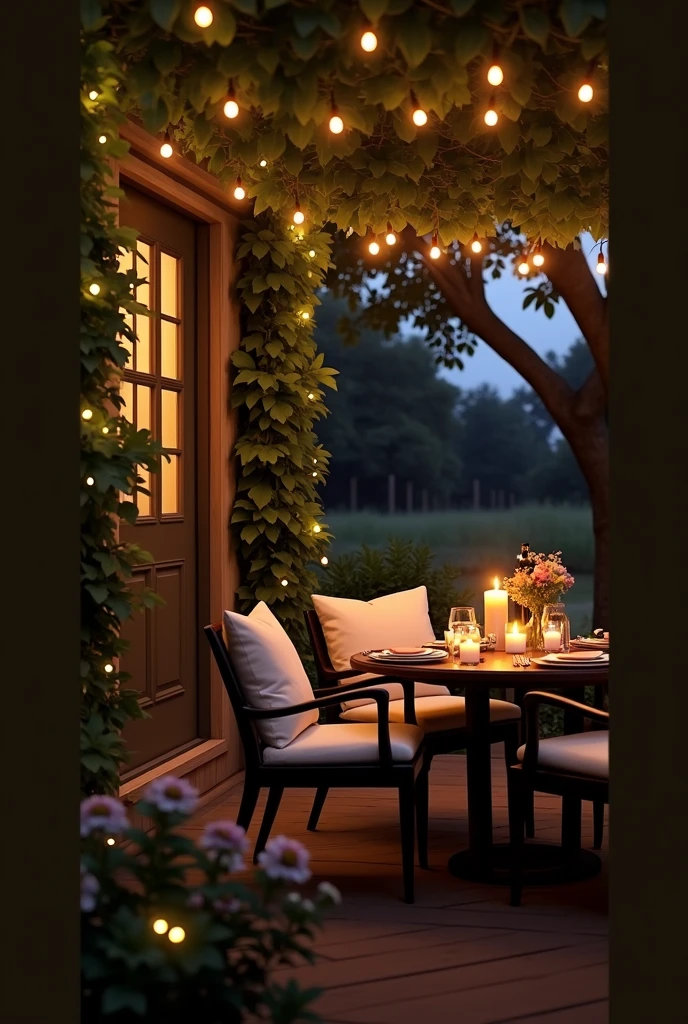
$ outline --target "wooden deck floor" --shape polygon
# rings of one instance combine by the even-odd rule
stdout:
[[[551,1024],[602,1024],[608,1020],[607,986],[606,841],[601,875],[587,882],[525,890],[522,908],[509,908],[506,889],[455,880],[446,869],[448,857],[466,844],[465,757],[451,754],[434,760],[430,788],[430,871],[416,870],[416,905],[402,903],[396,796],[393,792],[343,790],[329,794],[317,833],[306,833],[305,826],[313,794],[309,791],[285,793],[273,834],[286,834],[306,842],[312,854],[313,884],[326,879],[340,887],[343,904],[332,910],[317,943],[318,963],[288,972],[302,983],[326,989],[315,1007],[328,1024]],[[560,824],[560,799],[542,795],[536,798],[537,838],[557,842]],[[242,788],[238,786],[216,802],[208,805],[189,823],[193,831],[220,817],[235,817]],[[493,758],[495,836],[498,841],[508,835],[503,761]],[[593,840],[590,806],[584,804],[583,841],[588,848]],[[254,839],[264,804],[263,797],[249,834]]]

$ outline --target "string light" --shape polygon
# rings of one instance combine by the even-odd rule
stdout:
[[[173,149],[169,132],[166,132],[164,138],[163,144],[161,145],[160,152],[161,156],[166,159],[170,158],[173,154]]]
[[[581,102],[588,103],[593,99],[594,93],[592,85],[586,80],[580,87],[578,91],[578,97]]]
[[[102,433],[106,436],[109,432],[109,428],[107,427],[103,427],[102,429]]]
[[[374,237],[368,245],[368,250],[371,255],[375,256],[379,254],[380,250],[380,245]]]
[[[542,247],[541,242],[538,242],[537,248],[532,258],[533,265],[537,267],[542,267],[545,262],[545,258],[542,252]]]
[[[312,477],[315,478],[318,476],[317,471],[313,471],[312,473]],[[314,530],[314,532],[319,532],[316,530]]]
[[[100,285],[94,282],[90,285],[88,290],[92,296],[97,296],[101,290]]]
[[[303,320],[308,320],[310,317],[310,313],[307,311],[303,311],[300,315]]]
[[[495,63],[489,67],[487,74],[487,80],[490,85],[494,86],[498,86],[503,83],[504,77],[503,70],[499,64]]]
[[[104,666],[104,668],[105,672],[109,674],[113,672],[115,667],[111,664],[109,663]]]
[[[208,28],[212,23],[214,19],[212,11],[206,6],[199,6],[194,13],[194,20],[197,25],[202,28]]]
[[[597,273],[601,275],[606,275],[608,267],[603,254],[601,250],[598,255],[596,269]]]
[[[168,933],[168,937],[169,941],[175,944],[181,943],[185,938],[186,934],[184,929],[180,926],[175,926],[170,929]]]
[[[331,103],[331,116],[329,122],[329,130],[334,134],[341,134],[344,128],[344,122],[340,115],[337,107],[332,96]]]
[[[495,107],[495,98],[493,95],[490,99],[489,106],[484,116],[484,120],[486,125],[493,127],[498,123],[499,117]]]
[[[321,532],[321,528],[319,524],[316,524],[313,528],[313,532],[317,534]],[[315,474],[313,475],[318,475],[316,474]]]
[[[378,42],[376,34],[371,30],[367,30],[361,35],[360,45],[365,52],[372,52],[377,48]]]
[[[281,584],[283,587],[287,587],[288,585],[288,581],[287,579],[283,579],[281,580]]]
[[[316,398],[315,397],[314,393],[310,392],[307,397],[309,397],[307,398],[312,401]]]
[[[229,89],[226,101],[223,108],[225,116],[229,119],[233,119],[237,117],[239,113],[239,107],[236,98],[235,90],[234,89],[233,84],[230,80]]]
[[[316,465],[317,465],[318,460],[316,459],[318,458],[314,458],[313,460],[313,464]]]
[[[310,258],[314,258],[316,256],[316,252],[314,249],[310,249],[308,254]]]
[[[88,94],[89,100],[94,101],[98,99],[99,94],[97,90],[93,89]]]
[[[88,409],[84,409],[81,415],[83,420],[88,421],[92,419],[93,414],[92,410]]]
[[[152,925],[154,932],[159,935],[164,935],[168,930],[169,926],[167,921],[161,918],[155,920]]]
[[[105,144],[107,141],[107,136],[105,135],[100,135],[98,139],[99,144]]]
[[[413,109],[412,112],[412,118],[413,122],[416,126],[421,127],[427,124],[428,118],[427,112],[421,107],[414,92],[411,92],[410,97]]]
[[[263,168],[267,167],[267,160],[263,159],[261,159],[259,163],[259,165],[262,169]]]
[[[470,246],[472,251],[477,254],[481,252],[483,247],[481,242],[478,237],[477,232],[474,235]]]
[[[246,196],[246,192],[242,184],[242,181],[240,177],[237,177],[235,186],[233,194],[235,199],[239,200],[243,200]]]
[[[434,232],[432,239],[432,244],[430,249],[429,254],[432,259],[438,259],[441,255],[441,251],[438,244],[438,237],[437,232]]]
[[[329,560],[327,556],[323,556],[320,560],[321,564],[324,566],[328,565]]]
[[[295,205],[295,209],[292,217],[294,224],[300,225],[304,223],[305,217],[304,213],[301,209],[299,201],[297,200]]]
[[[524,276],[530,273],[530,269],[529,263],[525,259],[518,266],[518,272]]]
[[[115,840],[113,837],[109,837],[106,841],[107,845],[110,846],[114,846],[115,844]]]
[[[396,244],[397,240],[397,236],[393,230],[390,221],[387,224],[387,232],[385,240],[388,245],[392,245]]]
[[[90,476],[86,478],[86,482],[87,486],[93,486],[95,482],[93,477],[91,476]]]

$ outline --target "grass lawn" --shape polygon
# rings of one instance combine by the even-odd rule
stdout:
[[[447,512],[399,514],[391,516],[376,512],[338,513],[327,514],[326,520],[335,538],[332,545],[333,557],[358,548],[363,544],[373,547],[383,547],[391,537],[427,543],[435,553],[437,562],[459,565],[464,573],[465,588],[472,592],[476,609],[482,608],[482,592],[492,586],[493,576],[502,577],[511,573],[522,542],[528,542],[532,550],[547,552],[561,550],[564,563],[576,578],[576,583],[565,599],[573,634],[592,629],[593,561],[593,535],[590,509],[586,507],[522,506],[503,510],[460,510]]]

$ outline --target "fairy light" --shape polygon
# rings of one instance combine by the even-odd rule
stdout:
[[[380,250],[380,245],[374,237],[368,245],[368,250],[371,255],[375,256],[379,254]]]
[[[310,319],[310,313],[307,311],[302,311],[300,315],[302,319],[306,321]]]
[[[100,135],[98,139],[99,144],[106,144],[107,140],[107,136],[105,135]]]
[[[489,107],[484,116],[485,124],[490,127],[494,127],[498,123],[499,117],[495,107],[495,97],[491,96],[489,103]]]
[[[434,259],[438,259],[441,255],[441,250],[438,244],[438,235],[435,231],[432,237],[432,244],[429,252],[430,258]]]
[[[476,232],[474,235],[470,246],[472,251],[477,254],[481,252],[483,248],[482,242],[480,241]]]
[[[495,63],[489,67],[487,74],[487,80],[489,84],[496,87],[503,83],[504,77],[503,70],[499,64]]]
[[[242,182],[241,177],[237,177],[235,186],[233,194],[235,199],[242,201],[246,196],[246,192],[243,186]]]
[[[375,51],[379,42],[375,33],[369,29],[364,32],[361,37],[360,42],[361,47],[364,51],[369,53]]]
[[[541,267],[545,264],[545,259],[544,255],[541,250],[541,246],[539,244],[538,247],[532,258],[533,265],[537,267]]]
[[[308,254],[310,258],[315,258],[316,254],[316,252],[314,249],[310,249]]]
[[[91,409],[84,409],[81,414],[83,420],[88,421],[92,419],[93,413]]]
[[[414,92],[411,92],[410,96],[412,107],[412,118],[413,122],[416,126],[421,127],[427,124],[428,118],[427,112],[421,107]]]
[[[263,159],[261,159],[259,163],[259,165],[262,169],[263,168],[267,167],[267,160]]]
[[[106,841],[107,845],[110,846],[114,846],[115,844],[115,840],[113,837],[109,837]]]
[[[530,267],[529,263],[524,259],[518,266],[518,272],[522,275],[527,275],[530,271]]]
[[[163,158],[168,159],[173,155],[173,149],[169,132],[166,132],[165,134],[163,143],[160,148],[160,153]]]
[[[312,476],[313,478],[317,478],[317,471],[313,471],[312,474]],[[313,532],[317,532],[319,531],[315,531]]]
[[[298,199],[295,204],[295,208],[292,219],[294,224],[299,225],[304,223],[305,219],[305,215],[301,209]]]
[[[100,285],[94,282],[89,287],[89,293],[93,296],[97,296],[101,290]]]
[[[606,275],[608,268],[605,259],[604,255],[601,250],[598,255],[596,269],[597,273],[601,275]]]
[[[309,397],[307,398],[312,401],[316,398],[315,397],[314,393],[310,392],[307,397]]]
[[[107,663],[104,667],[105,672],[109,674],[113,672],[114,671],[114,667],[111,663]]]
[[[103,427],[102,429],[102,433],[106,436],[109,432],[109,428],[107,427]]]
[[[86,482],[87,486],[93,486],[95,482],[93,477],[91,476],[90,476],[86,478]]]
[[[314,458],[313,460],[313,464],[316,465],[317,465],[318,460],[316,459],[318,458]]]
[[[288,585],[288,581],[287,579],[283,579],[281,580],[281,584],[283,587],[287,587]]]
[[[232,83],[230,80],[227,98],[223,109],[225,116],[229,119],[233,119],[237,117],[239,113],[239,109],[234,88]]]
[[[156,934],[161,935],[166,934],[169,928],[168,922],[164,919],[160,918],[154,921],[152,925],[153,930]]]
[[[212,24],[214,17],[212,12],[208,6],[199,6],[194,13],[194,22],[201,28],[207,28]]]
[[[94,101],[98,99],[99,94],[97,90],[93,89],[88,94],[89,100]]]
[[[324,566],[328,565],[329,561],[329,560],[326,555],[320,558],[320,563]]]
[[[321,525],[317,524],[313,527],[313,532],[318,535],[321,531]],[[315,472],[313,475],[316,476]]]
[[[185,930],[180,926],[175,926],[169,929],[168,936],[169,941],[175,944],[178,944],[185,940],[186,935]]]
[[[387,233],[385,239],[386,243],[390,246],[396,244],[397,240],[397,236],[393,230],[390,222],[388,222],[387,227]]]
[[[581,102],[588,103],[593,99],[594,91],[592,86],[589,81],[584,81],[581,85],[578,91],[578,97]]]
[[[329,122],[329,130],[334,134],[342,134],[344,127],[344,122],[340,115],[337,107],[332,96],[331,101],[331,116]]]

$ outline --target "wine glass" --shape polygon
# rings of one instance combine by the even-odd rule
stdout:
[[[457,606],[451,608],[448,623],[448,630],[456,629],[463,624],[476,625],[476,619],[475,608],[468,606]]]

